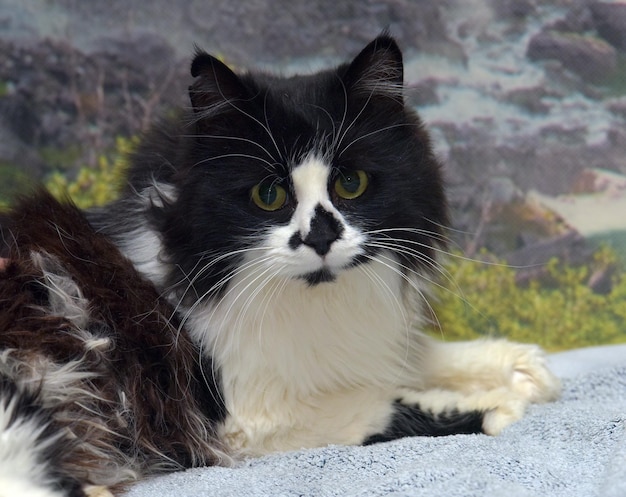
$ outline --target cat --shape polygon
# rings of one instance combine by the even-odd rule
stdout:
[[[117,491],[120,484],[159,471],[204,464],[225,464],[234,459],[328,444],[371,444],[414,435],[431,436],[478,432],[495,435],[522,416],[528,403],[551,401],[559,395],[559,380],[549,371],[540,347],[495,339],[455,343],[442,343],[422,333],[430,318],[429,290],[441,268],[437,255],[446,252],[448,218],[442,170],[421,120],[405,101],[402,52],[393,38],[383,32],[349,62],[314,74],[287,77],[256,72],[236,73],[214,56],[198,50],[191,65],[190,108],[149,131],[133,154],[126,187],[115,203],[83,213],[42,193],[17,205],[7,223],[12,249],[0,290],[4,303],[14,291],[26,302],[9,304],[16,316],[35,313],[30,328],[15,330],[17,318],[0,328],[0,436],[19,426],[42,427],[28,438],[30,469],[48,474],[30,495],[94,495],[104,487]],[[0,471],[0,485],[28,486],[27,473]],[[17,445],[0,450],[0,461],[8,460]],[[59,388],[67,383],[73,387],[61,395]]]

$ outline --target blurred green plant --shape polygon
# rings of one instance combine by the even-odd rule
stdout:
[[[59,199],[68,196],[81,208],[86,208],[103,205],[116,199],[119,189],[123,182],[129,165],[128,157],[138,144],[138,138],[131,138],[117,137],[115,150],[109,155],[103,154],[98,157],[97,167],[84,167],[79,170],[75,179],[71,181],[61,172],[57,171],[51,174],[46,183],[48,190]]]
[[[64,148],[60,148],[52,146],[44,146],[39,149],[39,153],[42,159],[47,165],[51,169],[66,171],[75,165],[78,165],[82,151],[80,145],[72,145]]]
[[[446,264],[448,279],[446,285],[437,289],[434,307],[438,322],[432,326],[431,333],[446,340],[468,340],[487,336],[507,338],[514,341],[539,344],[551,351],[603,344],[621,343],[626,342],[626,276],[622,267],[614,271],[611,291],[607,294],[594,293],[588,284],[591,273],[599,268],[619,265],[617,255],[610,248],[601,248],[596,252],[594,262],[591,266],[575,267],[553,259],[547,263],[542,280],[534,279],[522,286],[516,282],[516,269],[502,263],[487,263],[455,257]]]
[[[12,199],[11,193],[14,192],[24,191],[29,186],[30,182],[29,176],[19,168],[12,164],[0,161],[0,183],[2,187],[0,190],[0,209],[7,207]]]

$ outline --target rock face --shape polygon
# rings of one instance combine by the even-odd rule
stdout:
[[[33,178],[40,178],[50,165],[71,170],[73,166],[95,163],[97,153],[113,145],[116,136],[127,136],[138,132],[161,111],[183,102],[179,83],[186,80],[187,66],[173,60],[173,50],[159,37],[145,35],[132,38],[103,41],[101,48],[88,55],[65,42],[48,40],[37,41],[26,45],[0,39],[0,80],[6,89],[0,99],[0,120],[5,128],[0,143],[1,161],[18,164]]]
[[[38,178],[57,167],[71,174],[80,166],[97,164],[97,155],[113,145],[116,135],[135,135],[158,115],[186,101],[189,59],[194,43],[225,58],[232,66],[295,72],[331,65],[356,52],[387,27],[403,47],[410,104],[416,106],[433,135],[433,142],[444,163],[455,227],[469,234],[453,236],[460,245],[474,251],[484,246],[500,255],[541,252],[547,247],[568,257],[567,248],[569,230],[546,203],[536,203],[529,191],[550,199],[577,192],[584,171],[601,169],[626,174],[626,85],[621,79],[626,48],[626,2],[587,0],[450,0],[442,3],[429,0],[298,1],[166,0],[114,0],[95,2],[71,0],[3,0],[0,4],[0,197],[25,177]]]
[[[575,73],[584,79],[593,82],[602,81],[613,75],[617,67],[617,51],[605,41],[596,38],[570,33],[565,33],[554,31],[546,31],[538,34],[532,38],[528,46],[527,55],[532,60],[557,60],[567,69]]]
[[[613,46],[621,50],[626,50],[626,2],[616,2],[596,1],[590,3],[589,7],[595,26],[599,35]]]
[[[96,165],[98,153],[113,146],[115,137],[137,134],[157,116],[176,106],[187,103],[186,89],[190,82],[188,69],[194,43],[218,54],[225,54],[233,65],[256,66],[262,62],[281,65],[296,58],[322,57],[331,59],[358,51],[385,28],[389,28],[406,48],[451,55],[462,50],[448,35],[440,7],[428,0],[393,0],[354,2],[319,0],[308,2],[277,2],[270,0],[235,2],[228,0],[176,2],[169,0],[155,0],[148,6],[141,1],[79,2],[72,0],[54,0],[43,10],[37,0],[5,0],[0,5],[0,119],[3,128],[0,140],[0,164],[17,164],[31,178],[41,178],[52,168],[61,167],[70,174],[81,165]],[[0,169],[0,183],[8,185],[9,181]],[[0,185],[0,202],[4,194]]]

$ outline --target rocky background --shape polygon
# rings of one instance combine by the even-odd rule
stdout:
[[[365,0],[345,3],[334,0],[289,1],[175,0],[2,0],[0,7],[0,199],[58,169],[72,177],[81,166],[95,166],[99,155],[113,147],[117,136],[134,136],[173,106],[185,105],[189,60],[195,44],[224,57],[232,66],[279,69],[283,72],[309,71],[349,58],[383,29],[388,27],[404,49],[410,98],[430,128],[438,153],[445,162],[455,229],[450,235],[472,257],[485,248],[519,266],[543,263],[554,255],[579,263],[589,258],[597,241],[609,241],[626,255],[626,2],[590,0]]]

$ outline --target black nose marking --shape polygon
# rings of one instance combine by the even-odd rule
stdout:
[[[313,248],[318,255],[323,256],[328,253],[333,242],[340,238],[344,230],[343,227],[335,217],[318,204],[315,210],[314,215],[311,221],[309,234],[303,239],[298,235],[302,243]]]

